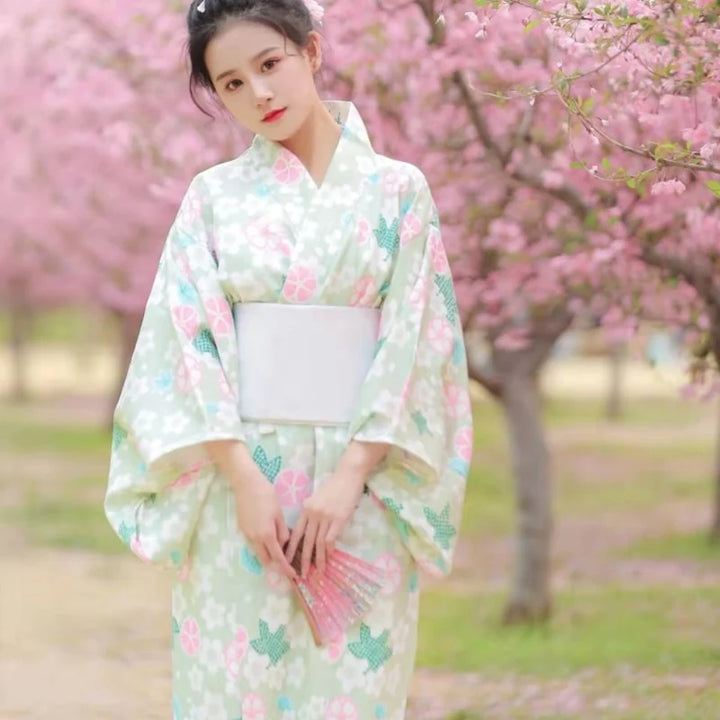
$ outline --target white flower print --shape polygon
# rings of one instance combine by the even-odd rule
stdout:
[[[288,625],[290,618],[291,605],[289,596],[270,594],[267,599],[263,608],[260,614],[261,618],[267,622],[269,629],[273,632],[278,629],[280,625]]]
[[[393,649],[396,654],[402,654],[406,647],[409,637],[410,624],[406,621],[400,620],[391,629],[391,642]]]
[[[171,434],[178,435],[182,434],[185,429],[189,424],[190,420],[186,414],[181,412],[176,412],[165,417],[162,424],[162,433],[167,435]]]
[[[206,629],[210,631],[224,626],[225,620],[225,606],[217,601],[211,596],[206,598],[201,614],[205,625]]]
[[[255,650],[251,648],[246,656],[242,670],[243,676],[253,690],[265,682],[267,672],[269,664],[269,660],[267,656],[258,654]]]
[[[196,661],[192,666],[188,674],[190,685],[194,693],[199,693],[203,686],[203,682],[204,676]]]
[[[287,681],[289,685],[296,687],[301,687],[304,682],[305,676],[305,661],[300,656],[296,656],[287,666]]]
[[[366,672],[367,668],[367,660],[358,658],[347,652],[343,658],[340,671],[338,675],[341,681],[342,687],[344,693],[349,693],[356,689],[363,691],[365,687],[367,678]]]
[[[202,712],[201,716],[207,720],[212,720],[226,717],[226,713],[223,695],[206,693],[204,697],[204,702],[202,708]]]
[[[328,699],[321,696],[312,696],[308,702],[302,707],[298,714],[298,720],[323,720],[327,711]]]
[[[208,673],[214,674],[224,669],[225,665],[225,656],[223,644],[219,639],[211,639],[206,637],[201,644],[198,657],[200,664],[205,668]]]

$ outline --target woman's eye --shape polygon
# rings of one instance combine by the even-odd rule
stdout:
[[[263,68],[271,69],[280,61],[277,59],[270,59],[263,63]]]
[[[240,80],[234,79],[236,80],[231,80],[226,86],[227,91],[231,91],[235,90],[243,84]]]

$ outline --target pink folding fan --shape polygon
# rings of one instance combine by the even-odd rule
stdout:
[[[291,562],[298,575],[292,583],[294,592],[308,620],[316,646],[323,646],[339,638],[348,627],[365,615],[384,583],[384,574],[381,569],[339,549],[335,549],[326,561],[324,573],[315,566],[313,557],[307,577],[303,579],[300,575],[303,538]]]

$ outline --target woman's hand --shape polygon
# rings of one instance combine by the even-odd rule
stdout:
[[[252,472],[242,481],[233,485],[238,526],[253,548],[263,566],[275,561],[290,579],[296,578],[297,574],[288,561],[283,552],[283,548],[291,536],[285,521],[278,496],[274,488],[258,469],[257,473]]]
[[[226,478],[234,494],[238,527],[253,547],[260,561],[264,565],[274,561],[289,578],[294,578],[298,575],[287,560],[282,549],[290,536],[275,489],[262,473],[243,442],[235,440],[221,440],[206,443],[206,448],[210,457],[218,466]]]
[[[366,474],[358,469],[350,470],[340,467],[320,486],[316,492],[303,503],[303,511],[293,530],[286,551],[286,559],[292,561],[300,541],[304,537],[301,561],[301,574],[304,579],[307,575],[315,549],[315,563],[320,572],[324,571],[326,558],[332,553],[336,541],[358,504],[363,493],[366,478]]]

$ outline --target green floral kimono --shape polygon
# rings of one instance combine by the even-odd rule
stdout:
[[[449,571],[457,534],[472,445],[472,423],[464,345],[450,270],[440,235],[437,212],[423,174],[415,166],[375,154],[354,104],[334,101],[326,104],[344,130],[322,186],[318,187],[298,159],[281,145],[258,136],[240,157],[200,173],[191,184],[167,239],[129,371],[115,414],[111,467],[105,507],[111,526],[138,557],[177,569],[172,601],[173,704],[174,720],[398,720],[403,718],[415,654],[418,607],[418,568],[441,576]],[[391,443],[390,455],[376,471],[338,545],[383,569],[386,581],[370,612],[335,644],[318,649],[286,579],[274,568],[262,568],[236,525],[233,492],[203,451],[206,440],[242,440],[279,496],[290,525],[305,500],[331,474],[350,439]],[[353,421],[340,427],[248,422],[238,417],[238,352],[230,307],[243,302],[324,304],[381,308],[380,337]]]

